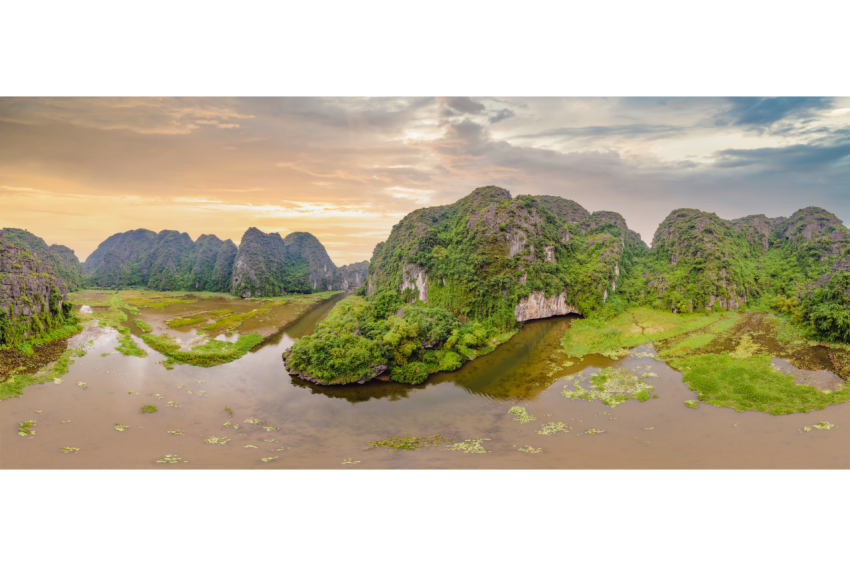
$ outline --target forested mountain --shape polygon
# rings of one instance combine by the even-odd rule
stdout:
[[[572,313],[594,316],[620,312],[631,303],[680,312],[739,309],[756,300],[768,300],[831,339],[850,341],[850,234],[837,217],[815,206],[795,212],[789,219],[755,215],[731,221],[694,209],[676,209],[659,225],[649,249],[617,212],[589,212],[573,201],[553,196],[512,196],[504,188],[481,187],[454,204],[415,210],[394,227],[387,241],[377,245],[368,269],[365,299],[350,301],[322,323],[315,334],[296,343],[286,361],[291,374],[323,383],[363,382],[387,370],[394,381],[418,383],[435,371],[457,369],[463,361],[485,353],[506,339],[522,321]]]
[[[251,227],[245,233],[238,248],[231,240],[223,241],[213,235],[201,235],[196,242],[187,234],[167,229],[158,233],[142,229],[116,234],[104,241],[83,265],[93,286],[106,287],[142,286],[158,291],[198,291],[227,292],[242,296],[273,296],[288,293],[308,293],[316,291],[349,289],[360,285],[365,277],[365,265],[358,264],[337,268],[330,259],[321,243],[309,233],[295,232],[283,239],[278,233],[268,234]]]

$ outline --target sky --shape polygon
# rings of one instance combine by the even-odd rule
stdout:
[[[821,206],[847,223],[850,218],[850,98],[565,98],[433,97],[409,98],[0,98],[0,226],[25,228],[47,241],[70,246],[82,261],[111,234],[139,228],[185,231],[194,239],[205,233],[238,242],[249,226],[283,235],[304,230],[318,237],[337,266],[369,259],[373,249],[407,213],[419,208],[450,204],[480,186],[498,185],[513,194],[547,194],[572,199],[587,209],[618,211],[649,245],[659,223],[675,208],[697,208],[730,219],[758,213],[784,217],[805,206]]]

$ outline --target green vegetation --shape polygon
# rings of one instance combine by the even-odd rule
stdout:
[[[261,343],[264,339],[259,334],[253,333],[248,335],[240,336],[235,343],[217,340],[210,340],[201,345],[192,347],[189,351],[182,351],[179,345],[171,336],[163,335],[143,334],[142,339],[147,345],[166,356],[167,360],[163,363],[167,368],[175,363],[205,367],[209,367],[230,362],[242,357],[252,348]]]
[[[561,341],[564,353],[568,356],[576,358],[595,353],[615,359],[626,355],[628,349],[652,341],[658,341],[682,334],[717,323],[724,319],[735,320],[735,313],[707,315],[680,315],[644,307],[634,307],[609,318],[596,317],[573,321]]]
[[[485,450],[482,445],[484,441],[489,441],[489,438],[483,438],[479,439],[469,439],[462,442],[454,443],[444,449],[446,450],[459,451],[463,451],[466,453],[488,453],[489,451]]]
[[[31,426],[32,427],[36,425],[36,420],[28,420],[19,424],[18,434],[21,436],[34,435],[35,431],[31,430]]]
[[[826,421],[822,421],[812,426],[815,428],[821,430],[830,430],[836,426],[836,425],[830,423]]]
[[[122,432],[131,427],[128,426],[130,425],[120,425],[122,424],[116,422],[114,426],[114,427],[117,431]]]
[[[114,349],[126,356],[133,356],[143,358],[148,355],[145,351],[138,347],[128,332],[127,334],[120,333],[118,337],[119,346]]]
[[[140,412],[143,413],[153,413],[158,411],[157,407],[152,405],[144,405],[141,410]]]
[[[491,352],[498,345],[506,341],[515,331],[503,332],[496,328],[477,322],[462,323],[453,315],[444,309],[431,307],[420,303],[404,306],[398,293],[384,292],[369,301],[352,295],[339,302],[325,320],[319,324],[315,333],[300,340],[293,346],[287,360],[290,370],[303,372],[326,383],[348,383],[370,378],[387,369],[392,380],[404,383],[419,384],[430,374],[439,371],[451,371],[460,367],[463,361]],[[402,309],[401,316],[397,316],[397,309]]]
[[[692,408],[697,408],[699,404],[699,401],[692,400],[688,400],[684,402],[687,407]]]
[[[152,331],[152,327],[146,322],[143,320],[137,318],[134,322],[140,330],[144,333],[148,333]]]
[[[527,445],[527,446],[519,448],[518,451],[520,451],[528,453],[542,453],[544,449],[540,448],[535,448],[529,445]]]
[[[172,319],[167,322],[167,325],[172,328],[178,328],[195,324],[209,320],[207,317],[193,317],[191,318],[178,318]]]
[[[559,432],[567,432],[571,430],[569,426],[562,422],[551,422],[542,426],[537,432],[538,434],[545,435],[553,435]]]
[[[200,327],[212,335],[216,335],[222,333],[231,333],[237,329],[244,321],[255,317],[261,314],[268,312],[269,308],[259,308],[246,313],[236,314],[219,318],[214,323]]]
[[[514,415],[514,420],[519,422],[523,424],[536,420],[536,417],[528,414],[526,408],[518,406],[514,406],[509,410],[509,414]]]
[[[79,451],[79,448],[71,447],[62,447],[61,450],[64,453],[74,453]]]
[[[644,381],[648,378],[657,377],[655,373],[648,372],[638,375],[634,372],[623,368],[612,368],[608,367],[592,374],[589,380],[590,388],[583,388],[581,384],[589,379],[580,374],[565,378],[568,384],[564,386],[563,396],[571,399],[598,400],[609,406],[614,407],[625,402],[630,399],[637,399],[642,402],[650,399],[653,388]],[[569,389],[571,384],[574,389]]]
[[[450,442],[438,434],[419,437],[394,437],[383,440],[368,442],[371,447],[387,448],[392,452],[399,450],[416,450],[437,445],[441,443]]]
[[[231,440],[225,437],[221,437],[211,436],[211,437],[203,442],[206,444],[213,444],[224,445]]]
[[[850,400],[850,386],[837,391],[821,391],[814,387],[795,383],[794,377],[777,371],[772,368],[769,355],[755,355],[749,358],[736,358],[727,353],[699,355],[669,360],[671,367],[683,373],[684,382],[695,392],[700,402],[734,409],[738,411],[753,410],[765,412],[776,415],[824,409],[828,406]]]
[[[182,462],[182,459],[176,455],[169,454],[164,456],[156,461],[158,463],[164,463],[173,464]]]

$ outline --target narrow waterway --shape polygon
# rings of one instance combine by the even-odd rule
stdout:
[[[308,334],[342,296],[325,302],[236,362],[210,368],[177,365],[169,371],[159,363],[165,358],[135,339],[148,354],[146,358],[124,357],[115,351],[116,333],[95,338],[84,357],[77,359],[60,383],[26,387],[23,396],[0,402],[0,468],[669,468],[850,468],[850,455],[844,448],[850,438],[850,403],[811,413],[779,416],[702,405],[691,410],[683,402],[695,398],[676,371],[651,357],[652,345],[641,346],[620,362],[593,355],[565,369],[553,365],[566,359],[557,355],[560,338],[573,319],[568,316],[530,322],[504,346],[454,372],[437,374],[419,387],[375,380],[363,386],[321,387],[287,376],[280,355],[298,337]],[[657,396],[643,403],[633,399],[613,408],[596,401],[572,400],[561,395],[565,382],[556,378],[579,372],[585,375],[608,365],[657,373],[647,381]],[[369,442],[391,436],[439,434],[457,441],[480,439],[485,454],[435,448],[395,452],[369,447]],[[522,425],[508,411],[517,405],[537,419]],[[570,429],[550,435],[537,433],[546,423],[562,423]],[[34,435],[18,436],[18,423],[35,419]],[[830,430],[800,431],[824,419],[838,426]],[[181,459],[177,464],[158,463],[166,454]],[[157,413],[140,414],[142,405],[157,405]],[[213,437],[230,439],[223,445],[203,442]],[[79,448],[77,452],[63,453],[61,447]],[[528,445],[543,452],[519,451]],[[605,431],[597,434],[581,434],[590,429]],[[116,423],[127,427],[123,432],[115,429]]]

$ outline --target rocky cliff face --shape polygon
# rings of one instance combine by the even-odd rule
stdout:
[[[64,282],[54,275],[50,266],[36,258],[35,254],[22,247],[0,241],[0,344],[14,344],[39,337],[46,332],[62,326],[71,315],[71,306],[68,302],[67,288]]]
[[[502,324],[599,308],[617,291],[620,274],[630,271],[633,259],[647,253],[647,247],[636,233],[628,229],[621,215],[611,212],[590,213],[573,201],[551,196],[521,196],[513,199],[509,192],[497,187],[482,187],[454,204],[417,210],[405,217],[392,231],[387,241],[376,247],[367,275],[368,295],[387,290],[397,291],[408,301],[418,300],[433,306],[443,307],[461,318],[496,319]]]
[[[47,265],[58,278],[63,281],[70,291],[74,291],[83,287],[85,283],[85,276],[83,268],[73,250],[65,246],[56,244],[47,246],[43,239],[25,230],[12,228],[5,228],[0,231],[0,244],[4,241],[21,247],[33,254],[36,259]]]

